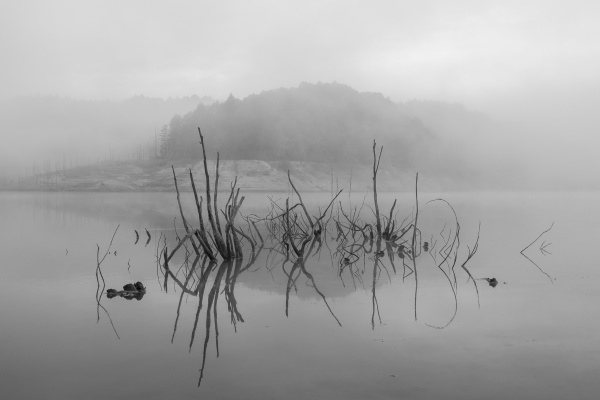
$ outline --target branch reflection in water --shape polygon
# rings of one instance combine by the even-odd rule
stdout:
[[[519,253],[524,257],[536,267],[542,273],[550,280],[553,285],[554,279],[547,273],[535,262],[531,258],[525,254],[526,250],[528,249],[535,243],[545,234],[551,230],[554,225],[554,222],[552,222],[551,226],[540,234],[538,237],[523,249]],[[539,247],[540,253],[545,256],[548,254],[552,254],[546,248],[552,244],[545,241]]]
[[[96,244],[97,249],[96,256],[96,270],[95,272],[97,284],[96,294],[97,312],[97,324],[100,320],[100,308],[104,311],[109,319],[110,323],[117,338],[120,339],[109,312],[101,303],[103,293],[106,286],[106,283],[102,272],[101,265],[104,261],[109,253],[116,234],[120,226],[119,224],[115,229],[109,244],[102,258],[100,258],[100,246]],[[102,288],[100,283],[100,282],[102,282]]]
[[[244,322],[243,316],[238,309],[237,301],[235,295],[235,284],[240,274],[248,270],[254,263],[258,255],[262,250],[261,246],[256,253],[252,253],[244,266],[244,258],[238,258],[234,260],[223,260],[217,268],[217,262],[209,260],[207,256],[196,256],[193,262],[189,263],[189,259],[184,260],[184,268],[180,268],[175,274],[169,267],[168,262],[164,262],[162,269],[165,289],[167,287],[168,279],[171,278],[181,291],[177,309],[171,342],[174,342],[180,315],[181,307],[184,295],[198,296],[198,304],[189,344],[189,352],[191,352],[194,343],[201,310],[203,306],[206,290],[209,280],[212,274],[212,286],[207,295],[205,334],[202,363],[198,385],[200,385],[203,377],[206,360],[206,356],[212,324],[211,313],[214,320],[215,344],[218,358],[219,354],[219,337],[217,304],[219,296],[223,292],[227,304],[227,308],[230,313],[230,321],[237,333],[237,322]],[[182,273],[185,277],[183,281],[177,276]],[[223,291],[219,290],[224,283]]]
[[[171,341],[175,341],[184,295],[198,297],[195,319],[190,333],[189,352],[193,347],[202,309],[205,304],[205,333],[198,386],[204,377],[208,346],[213,332],[216,351],[219,357],[219,332],[217,306],[220,294],[224,295],[233,328],[237,333],[237,323],[245,322],[235,294],[235,285],[241,274],[255,272],[264,268],[272,274],[278,270],[284,274],[285,290],[285,316],[292,317],[293,292],[297,294],[299,281],[305,279],[306,283],[322,300],[333,321],[342,328],[342,323],[329,303],[326,290],[322,290],[312,270],[324,264],[318,260],[329,248],[332,265],[340,282],[345,288],[347,278],[351,278],[354,289],[366,289],[365,285],[370,286],[372,308],[370,319],[372,329],[383,323],[376,294],[383,277],[391,284],[395,276],[401,274],[403,282],[414,276],[415,268],[439,271],[446,283],[455,308],[445,324],[438,325],[425,323],[432,328],[443,329],[453,323],[458,311],[459,270],[464,272],[467,282],[473,280],[475,295],[479,296],[476,283],[467,266],[477,251],[479,242],[479,232],[473,246],[461,252],[461,234],[459,220],[452,206],[443,199],[436,199],[426,204],[420,212],[424,215],[437,204],[450,209],[454,224],[446,223],[436,232],[430,232],[431,227],[416,227],[414,215],[406,217],[399,223],[391,211],[390,218],[384,220],[382,238],[377,237],[367,219],[362,219],[360,210],[366,208],[364,203],[352,210],[344,210],[341,203],[336,207],[331,207],[335,198],[316,217],[304,212],[301,202],[291,207],[287,199],[284,206],[273,200],[269,217],[250,221],[243,237],[251,246],[238,254],[246,256],[220,262],[212,261],[206,254],[189,257],[194,251],[187,250],[183,242],[192,236],[185,236],[176,243],[173,251],[169,252],[164,241],[157,253],[162,255],[157,266],[161,272],[160,285],[167,291],[170,279],[180,291]],[[181,252],[182,265],[175,267],[171,264],[177,251]],[[430,238],[428,243],[421,240],[424,236]],[[260,257],[261,265],[254,265]],[[368,285],[365,276],[370,276]],[[414,291],[418,287],[415,279]]]

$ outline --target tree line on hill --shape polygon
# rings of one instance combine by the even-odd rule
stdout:
[[[191,158],[199,155],[199,148],[197,127],[201,128],[209,149],[218,150],[222,159],[250,159],[270,161],[276,160],[339,163],[368,163],[372,156],[370,150],[373,140],[384,143],[391,154],[388,158],[396,165],[405,166],[413,164],[416,158],[421,157],[434,138],[433,134],[420,119],[410,115],[397,104],[377,93],[361,93],[347,86],[339,84],[303,84],[296,88],[266,91],[240,100],[231,95],[226,101],[207,105],[200,104],[195,110],[182,116],[176,115],[161,130],[161,156],[170,159]]]

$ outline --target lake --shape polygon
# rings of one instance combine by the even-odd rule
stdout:
[[[428,241],[430,249],[419,256],[418,282],[397,254],[393,266],[387,254],[379,259],[369,252],[347,267],[339,250],[339,233],[332,222],[318,253],[306,259],[305,270],[290,286],[291,261],[285,265],[269,240],[250,266],[247,257],[238,265],[217,264],[205,281],[204,304],[193,291],[203,279],[198,271],[191,273],[183,252],[171,262],[171,273],[180,280],[168,279],[156,259],[163,245],[173,249],[176,235],[184,236],[175,193],[30,193],[0,192],[0,231],[2,278],[0,282],[0,398],[165,399],[205,398],[284,399],[442,399],[597,399],[600,386],[600,274],[597,243],[600,239],[600,193],[419,193],[419,226],[422,241]],[[98,308],[97,256],[105,254],[114,233],[114,240],[100,268],[108,290],[139,281],[148,289],[141,300],[102,296]],[[453,206],[460,224],[460,250],[457,254],[456,286],[448,268],[438,268],[447,240],[456,233],[453,212],[443,201],[427,202],[441,197]],[[380,208],[386,216],[395,197],[398,224],[414,211],[414,193],[380,193]],[[270,198],[285,205],[286,193],[246,193],[242,214],[267,215]],[[327,207],[332,195],[309,193],[302,196],[311,210]],[[354,193],[350,198],[343,192],[339,199],[347,210],[361,205],[366,194]],[[193,196],[182,192],[186,218],[197,225]],[[478,247],[467,265],[474,281],[459,267],[475,244],[481,222]],[[369,206],[362,207],[364,221],[372,215]],[[483,278],[495,278],[498,283],[494,288]],[[180,289],[187,278],[189,293]],[[208,303],[209,290],[216,301]]]

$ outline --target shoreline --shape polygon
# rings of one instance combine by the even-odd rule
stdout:
[[[179,189],[185,192],[192,191],[189,176],[190,168],[197,187],[205,187],[205,177],[202,160],[178,160],[172,162],[157,160],[142,162],[128,162],[124,161],[106,162],[85,166],[24,178],[16,182],[0,185],[0,191],[86,192],[170,192],[175,190],[172,165],[178,178]],[[370,165],[336,165],[323,163],[267,161],[255,160],[221,160],[219,166],[219,185],[221,189],[229,188],[230,184],[237,178],[237,187],[244,191],[257,192],[287,192],[292,190],[289,184],[287,173],[289,169],[293,182],[297,189],[303,192],[328,192],[342,189],[362,192],[372,190],[372,170]],[[378,191],[414,191],[415,171],[403,171],[394,167],[384,168],[383,165],[377,176]],[[419,181],[419,189],[425,191],[456,190],[475,189],[461,184],[459,188],[453,179],[427,179]],[[214,187],[216,160],[207,160],[210,183]]]

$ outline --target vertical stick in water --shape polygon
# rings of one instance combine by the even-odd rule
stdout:
[[[378,204],[377,193],[377,174],[383,148],[382,146],[379,153],[379,158],[377,158],[376,151],[376,142],[374,139],[373,144],[373,180],[374,202],[376,216],[376,220],[377,238],[381,238],[381,226],[379,210]]]
[[[418,217],[419,210],[418,207],[418,174],[417,172],[415,183],[415,195],[416,207],[414,224],[413,228],[412,249],[412,253],[413,267],[415,279],[415,297],[414,301],[415,321],[417,320],[417,302],[418,284],[418,280],[416,262],[416,237]]]

